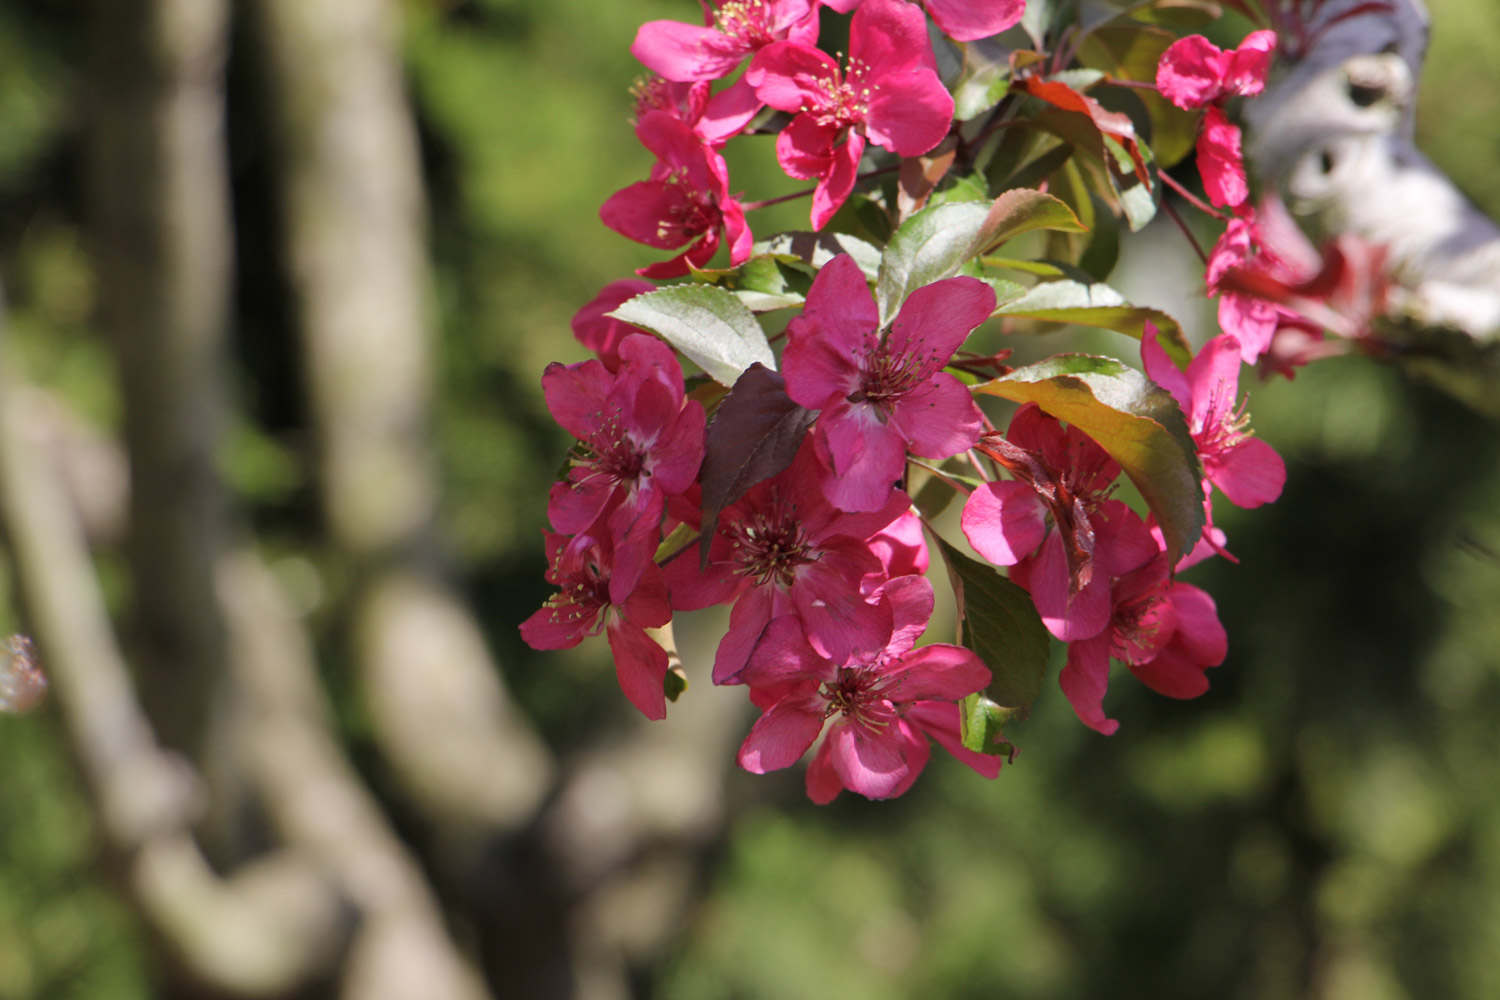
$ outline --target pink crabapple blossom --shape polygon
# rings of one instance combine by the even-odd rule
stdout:
[[[747,663],[770,621],[783,615],[795,615],[818,654],[841,661],[860,651],[880,649],[890,629],[889,608],[865,602],[862,589],[868,575],[883,573],[882,563],[866,541],[896,520],[911,504],[904,492],[888,487],[886,503],[875,512],[851,513],[838,510],[825,499],[820,486],[821,470],[809,444],[805,443],[789,468],[755,486],[721,513],[704,569],[693,552],[677,557],[665,566],[674,608],[687,611],[733,601],[729,629],[718,647],[712,675],[714,683],[730,683]]]
[[[862,272],[851,256],[842,253],[826,264],[813,281],[803,312],[789,323],[783,365],[788,395],[801,406],[821,411],[812,435],[818,456],[828,471],[823,484],[829,501],[845,511],[875,511],[887,501],[892,483],[902,477],[908,452],[927,458],[944,459],[972,447],[983,427],[982,417],[968,390],[954,377],[941,371],[970,332],[991,315],[996,297],[989,285],[970,277],[948,278],[914,290],[901,307],[887,334],[880,336],[878,309]]]
[[[1025,11],[1025,0],[925,0],[924,5],[928,13],[944,34],[956,41],[973,41],[997,35],[1018,23]],[[862,0],[823,0],[824,5],[841,13],[848,13],[858,7]]]
[[[520,626],[522,637],[533,649],[546,650],[569,648],[603,628],[607,633],[620,687],[632,704],[651,720],[664,718],[666,711],[663,683],[670,663],[666,651],[644,631],[667,624],[673,614],[662,572],[649,561],[629,584],[613,572],[613,550],[607,535],[580,534],[572,538],[549,532],[545,534],[549,564],[546,579],[560,589]]]
[[[1234,506],[1252,508],[1274,501],[1280,494],[1286,479],[1285,464],[1266,441],[1252,436],[1244,404],[1236,400],[1242,351],[1238,342],[1231,334],[1221,334],[1202,347],[1184,375],[1171,361],[1157,341],[1157,330],[1148,320],[1142,343],[1142,358],[1147,375],[1171,394],[1186,416],[1207,480],[1218,487]]]
[[[752,699],[764,710],[741,747],[738,760],[749,772],[762,773],[787,767],[799,760],[832,719],[806,775],[807,794],[817,803],[827,803],[845,788],[872,799],[891,798],[907,791],[929,759],[928,735],[940,741],[966,764],[990,778],[999,773],[1000,758],[964,749],[958,739],[958,700],[987,686],[992,675],[972,651],[945,643],[914,647],[932,614],[932,585],[922,576],[904,576],[890,580],[870,598],[890,608],[891,628],[883,646],[841,663],[820,656],[808,644],[795,617],[775,618],[738,680],[752,687]]]
[[[1064,642],[1097,635],[1109,622],[1109,580],[1144,564],[1158,551],[1145,523],[1123,502],[1109,498],[1120,467],[1098,444],[1074,427],[1065,427],[1034,404],[1027,404],[1015,413],[1004,439],[995,433],[982,438],[978,449],[1000,462],[1016,479],[985,483],[969,496],[960,519],[961,530],[979,555],[996,565],[1011,566],[1011,578],[1029,591],[1046,628]]]
[[[564,480],[553,487],[548,507],[553,529],[570,534],[589,530],[597,523],[610,538],[619,576],[627,589],[653,555],[667,498],[691,488],[703,458],[705,419],[701,403],[685,399],[681,367],[671,349],[651,336],[635,332],[619,343],[620,369],[611,374],[602,362],[591,360],[572,365],[550,364],[541,379],[548,408],[561,426],[578,438],[581,446]]]
[[[703,142],[682,119],[664,110],[651,110],[640,116],[636,129],[638,138],[658,159],[649,180],[633,184],[613,194],[600,208],[600,218],[608,227],[629,238],[651,246],[667,249],[686,247],[677,257],[638,269],[640,276],[659,279],[682,276],[707,264],[725,238],[729,242],[731,267],[743,263],[750,255],[753,238],[739,201],[729,195],[727,167],[722,157]]]
[[[744,59],[770,44],[788,39],[807,45],[816,44],[819,25],[815,0],[720,0],[711,8],[705,3],[706,25],[698,26],[667,20],[650,21],[641,26],[630,50],[641,63],[668,80],[682,82],[718,80],[733,73]]]
[[[904,0],[865,0],[851,19],[848,67],[842,70],[835,59],[809,44],[790,41],[773,43],[757,53],[745,75],[763,103],[795,115],[776,140],[777,157],[785,173],[797,179],[817,179],[811,214],[812,228],[821,230],[853,190],[857,168],[867,140],[906,158],[928,152],[948,134],[954,111],[953,100],[938,78],[922,11]]]
[[[1111,656],[1122,661],[1139,680],[1158,693],[1178,699],[1195,698],[1209,689],[1205,669],[1221,664],[1227,653],[1227,639],[1211,597],[1199,588],[1172,579],[1164,551],[1149,563],[1113,581],[1111,592],[1111,615],[1108,627],[1095,636],[1070,643],[1066,663],[1058,682],[1082,722],[1107,736],[1117,731],[1119,723],[1104,714],[1102,702],[1107,689]]]
[[[752,88],[742,80],[712,95],[709,81],[679,82],[652,75],[637,82],[631,89],[636,101],[635,120],[653,111],[662,111],[679,119],[707,146],[717,149],[743,130],[762,107]]]

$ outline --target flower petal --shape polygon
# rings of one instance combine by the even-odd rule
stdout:
[[[816,739],[823,727],[824,717],[820,700],[793,696],[782,700],[767,711],[754,723],[738,754],[738,762],[746,771],[761,774],[791,766],[799,760]]]
[[[1082,722],[1105,735],[1112,735],[1118,728],[1118,722],[1107,717],[1102,708],[1102,700],[1107,690],[1109,669],[1109,638],[1107,634],[1070,644],[1066,664],[1059,676],[1060,686]]]
[[[666,704],[663,684],[669,664],[667,653],[638,626],[618,621],[608,627],[607,632],[620,686],[627,699],[649,719],[658,720],[666,716]]]

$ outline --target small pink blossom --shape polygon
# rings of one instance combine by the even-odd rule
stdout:
[[[1274,501],[1280,495],[1287,474],[1282,459],[1265,441],[1252,436],[1244,404],[1236,400],[1242,353],[1239,343],[1230,333],[1214,338],[1197,353],[1185,375],[1173,364],[1157,341],[1157,331],[1149,322],[1142,343],[1142,357],[1147,376],[1171,393],[1187,417],[1206,477],[1236,506],[1250,508]]]
[[[732,137],[740,133],[763,106],[750,86],[742,79],[715,94],[711,94],[709,81],[679,82],[652,75],[638,82],[631,90],[636,99],[635,110],[636,120],[653,111],[663,111],[683,121],[704,144],[716,149],[720,148]]]
[[[1242,133],[1238,127],[1229,122],[1219,107],[1211,106],[1206,111],[1196,139],[1196,160],[1209,201],[1216,206],[1235,208],[1245,203],[1250,195],[1242,154]]]
[[[1211,598],[1199,588],[1171,579],[1164,551],[1148,564],[1114,581],[1109,626],[1093,637],[1071,643],[1059,683],[1082,722],[1107,736],[1119,729],[1117,720],[1106,717],[1101,704],[1107,690],[1110,658],[1121,659],[1142,683],[1168,697],[1185,699],[1199,696],[1209,689],[1205,670],[1221,663],[1227,653],[1227,638]]]
[[[881,649],[890,630],[889,608],[865,602],[863,588],[866,578],[884,571],[879,557],[872,551],[867,539],[891,525],[911,504],[902,491],[889,488],[886,502],[878,512],[850,513],[835,509],[824,497],[820,484],[822,473],[810,444],[804,444],[789,469],[756,485],[722,512],[710,546],[707,563],[701,570],[696,550],[675,558],[665,567],[675,609],[693,610],[733,600],[730,625],[716,652],[713,683],[730,683],[744,667],[772,619],[795,614],[817,654],[843,663],[856,653]]]
[[[790,39],[808,45],[816,44],[818,29],[817,4],[812,0],[718,0],[712,9],[705,3],[706,25],[701,27],[668,20],[649,21],[641,26],[631,47],[632,54],[643,64],[667,80],[686,82],[718,80],[733,73],[747,56],[776,41]]]
[[[1074,427],[1065,427],[1034,404],[1026,404],[1013,417],[1006,436],[986,435],[977,446],[1017,478],[1009,481],[987,483],[972,492],[959,521],[964,534],[980,556],[997,565],[1012,566],[1011,578],[1029,591],[1046,628],[1065,642],[1093,636],[1106,627],[1109,619],[1109,580],[1149,561],[1158,550],[1144,522],[1123,503],[1109,497],[1121,469],[1098,444]]]
[[[1249,34],[1235,50],[1227,51],[1220,49],[1201,35],[1188,36],[1173,43],[1163,54],[1158,64],[1156,83],[1161,94],[1183,110],[1193,110],[1232,96],[1253,96],[1263,90],[1278,37],[1273,31],[1263,30]]]
[[[1274,303],[1221,284],[1232,270],[1248,267],[1258,254],[1254,215],[1246,208],[1228,223],[1225,231],[1210,252],[1205,277],[1208,293],[1218,296],[1218,321],[1223,332],[1236,336],[1241,348],[1241,356],[1245,363],[1252,364],[1267,350],[1281,317],[1281,312]]]
[[[788,395],[801,406],[821,411],[812,436],[819,456],[828,472],[824,485],[827,499],[842,510],[873,511],[887,502],[892,484],[903,476],[908,452],[928,458],[943,459],[971,447],[982,429],[982,417],[967,389],[957,379],[941,370],[971,331],[990,316],[996,302],[992,288],[975,278],[953,277],[919,288],[908,297],[885,336],[880,335],[878,310],[863,273],[850,255],[840,254],[823,267],[811,285],[803,312],[788,324],[788,342],[783,361]]]
[[[845,788],[875,800],[901,796],[916,779],[930,755],[928,736],[939,740],[967,764],[989,778],[998,774],[1000,758],[968,751],[959,743],[957,700],[982,689],[991,681],[990,672],[970,650],[946,644],[914,647],[933,611],[932,585],[920,576],[905,576],[891,580],[871,599],[889,606],[892,626],[884,646],[841,664],[818,655],[805,640],[799,623],[791,616],[775,619],[739,680],[752,686],[752,697],[765,711],[753,726],[738,755],[742,767],[756,774],[784,768],[799,760],[832,719],[806,775],[807,794],[817,803],[827,803]]]
[[[637,137],[659,158],[649,180],[633,184],[615,193],[600,207],[601,220],[610,228],[637,242],[665,249],[687,248],[674,258],[638,269],[637,273],[654,279],[677,277],[706,265],[726,237],[730,245],[730,265],[737,266],[749,258],[753,239],[739,201],[729,195],[727,167],[722,157],[701,141],[683,120],[666,111],[654,110],[642,115],[637,124]]]
[[[572,365],[550,364],[541,379],[549,410],[561,426],[579,439],[581,445],[564,480],[554,486],[549,499],[549,517],[555,530],[570,534],[586,531],[601,521],[611,541],[619,573],[629,588],[632,574],[640,573],[654,552],[667,497],[684,492],[693,484],[704,453],[705,416],[700,402],[685,399],[681,368],[670,348],[650,335],[636,333],[626,337],[619,346],[620,368],[611,374],[600,361],[587,361]]]
[[[633,574],[635,579],[627,584],[613,572],[613,549],[607,536],[583,533],[573,538],[548,532],[546,538],[549,567],[545,578],[560,590],[519,626],[524,642],[538,650],[570,648],[604,628],[607,633],[620,687],[632,704],[650,719],[663,719],[666,711],[663,684],[669,664],[667,654],[644,630],[664,625],[672,618],[667,588],[659,568],[650,564]]]
[[[789,41],[772,44],[758,52],[745,76],[763,103],[796,115],[777,139],[777,157],[784,171],[794,178],[818,180],[811,215],[812,227],[821,229],[850,195],[866,140],[906,157],[931,151],[949,131],[954,109],[953,99],[939,80],[921,9],[903,0],[865,0],[850,21],[850,52],[846,71],[831,57],[808,44]]]
[[[925,0],[925,6],[932,19],[947,36],[957,41],[971,41],[991,37],[1004,31],[1018,23],[1025,11],[1025,0]],[[841,13],[849,13],[860,5],[861,0],[823,0],[823,5]]]

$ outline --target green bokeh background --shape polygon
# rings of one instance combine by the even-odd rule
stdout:
[[[1174,704],[1118,676],[1107,706],[1123,727],[1107,740],[1080,726],[1050,681],[1033,717],[1011,731],[1023,753],[993,784],[939,757],[905,799],[876,805],[846,796],[826,809],[805,802],[798,774],[729,778],[741,810],[697,907],[674,944],[638,981],[643,995],[668,998],[943,997],[1493,998],[1500,995],[1500,451],[1495,425],[1367,360],[1345,358],[1254,390],[1256,430],[1287,457],[1284,498],[1267,510],[1221,515],[1241,564],[1205,565],[1190,578],[1216,595],[1232,649],[1204,699]],[[626,49],[641,20],[693,17],[691,3],[564,0],[406,2],[410,86],[421,123],[432,210],[433,315],[442,343],[439,431],[448,541],[518,696],[559,751],[587,738],[569,720],[622,713],[603,642],[543,657],[520,645],[514,626],[545,597],[540,546],[545,488],[567,444],[544,414],[537,377],[547,361],[581,359],[567,321],[596,290],[652,256],[602,227],[595,211],[605,195],[644,176],[650,160],[630,135],[628,86],[639,69]],[[84,89],[80,5],[57,2],[0,6],[0,267],[9,306],[8,352],[25,377],[58,390],[101,428],[118,420],[109,359],[96,340],[79,165]],[[142,934],[94,861],[90,816],[51,713],[0,723],[0,1000],[122,1000],[153,995]],[[234,182],[243,272],[238,337],[243,415],[227,462],[267,545],[299,546],[315,531],[302,406],[297,401],[276,277],[250,264],[269,207],[254,74],[237,54],[231,75]],[[1421,145],[1494,217],[1500,211],[1500,8],[1487,0],[1429,0],[1435,24],[1419,116]],[[731,165],[735,188],[760,198],[788,191],[764,139],[749,141]],[[759,234],[804,222],[800,201],[752,220]],[[360,739],[358,712],[345,705],[350,740]]]

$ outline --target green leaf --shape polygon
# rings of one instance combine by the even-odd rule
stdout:
[[[1080,44],[1079,57],[1085,64],[1106,70],[1113,78],[1154,83],[1157,65],[1166,50],[1179,36],[1161,28],[1124,19],[1120,19],[1091,31]],[[1143,88],[1136,91],[1146,110],[1151,126],[1151,145],[1160,167],[1170,167],[1182,159],[1194,146],[1200,114],[1179,109],[1154,90]]]
[[[955,106],[954,119],[959,122],[968,121],[993,108],[1005,95],[1009,89],[1010,69],[1007,50],[993,38],[964,44],[964,62],[962,70],[952,89]]]
[[[1007,190],[992,202],[948,202],[923,209],[901,225],[884,251],[876,281],[876,296],[883,326],[913,290],[959,273],[966,264],[988,250],[1023,233],[1039,229],[1081,232],[1086,230],[1062,201],[1032,189]]]
[[[742,372],[756,362],[774,370],[776,362],[764,332],[750,309],[730,291],[709,285],[681,284],[638,295],[607,315],[655,332],[721,385],[732,386]]]
[[[880,265],[881,253],[879,248],[852,235],[825,231],[821,232],[789,232],[778,234],[765,241],[755,243],[753,253],[771,255],[789,261],[799,262],[812,271],[820,269],[834,257],[845,252],[854,259],[869,280],[875,280]]]
[[[1018,749],[1004,735],[1003,726],[1022,714],[1019,710],[1003,707],[979,692],[968,696],[959,702],[961,727],[961,741],[966,748],[975,752],[1006,756],[1008,764],[1013,762]]]
[[[1187,363],[1193,355],[1178,321],[1159,309],[1131,305],[1112,287],[1101,282],[1086,283],[1075,280],[1059,280],[1035,285],[1022,296],[1003,303],[996,309],[996,315],[1019,316],[1051,322],[1068,323],[1116,331],[1138,340],[1144,336],[1144,324],[1149,321],[1157,328],[1159,341],[1170,356],[1181,364]]]
[[[1172,396],[1134,369],[1112,358],[1070,354],[1059,355],[975,387],[973,391],[1022,403],[1035,402],[1046,412],[1086,433],[1115,459],[1143,496],[1165,535],[1172,564],[1193,545],[1202,533],[1204,522],[1201,469],[1186,419]]]
[[[1040,693],[1049,651],[1049,636],[1027,592],[987,564],[968,557],[939,536],[934,536],[947,566],[956,601],[961,644],[975,653],[993,673],[987,695],[1003,706],[1026,710]]]

